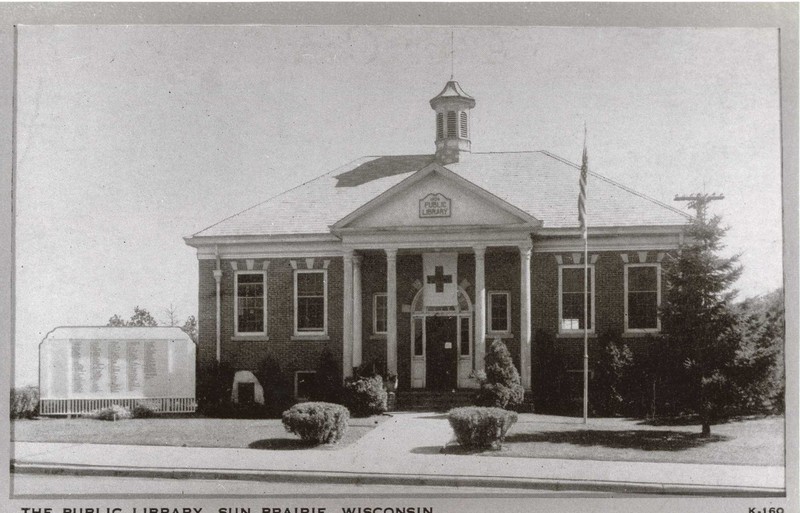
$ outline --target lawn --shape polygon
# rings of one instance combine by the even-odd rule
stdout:
[[[114,444],[262,449],[287,450],[309,448],[295,435],[286,432],[280,419],[219,419],[195,417],[180,418],[165,418],[133,419],[113,422],[84,418],[67,419],[63,418],[42,418],[31,420],[17,420],[12,422],[12,441]],[[356,441],[385,420],[388,416],[375,416],[366,418],[351,418],[344,438],[334,448],[346,447]],[[327,446],[318,446],[323,450],[332,448]]]
[[[597,460],[780,466],[784,466],[784,418],[777,416],[739,420],[712,426],[710,438],[701,438],[699,425],[653,425],[645,421],[613,418],[591,419],[585,427],[581,419],[527,414],[520,414],[518,422],[509,430],[502,449],[498,451],[487,451],[480,454],[487,456]],[[444,452],[461,453],[460,447],[450,445]]]

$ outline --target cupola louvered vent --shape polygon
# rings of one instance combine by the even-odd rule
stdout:
[[[448,133],[448,137],[458,137],[457,130],[457,113],[454,111],[448,111],[447,116]]]

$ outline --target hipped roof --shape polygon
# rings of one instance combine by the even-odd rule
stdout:
[[[306,183],[261,202],[196,233],[192,237],[261,236],[328,234],[332,225],[375,197],[409,177],[435,160],[434,155],[400,155],[363,157]],[[447,169],[542,221],[542,229],[578,228],[577,209],[580,166],[545,151],[504,153],[471,153],[460,162],[446,165]],[[590,170],[587,188],[587,215],[589,228],[677,226],[686,224],[691,217],[679,210],[635,191]]]

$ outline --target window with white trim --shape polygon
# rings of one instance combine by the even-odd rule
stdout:
[[[297,269],[294,274],[294,288],[295,335],[322,335],[327,333],[327,270],[301,270]]]
[[[387,312],[388,298],[386,293],[375,293],[373,296],[373,334],[387,334]]]
[[[661,283],[661,273],[660,264],[655,263],[651,264],[626,264],[624,273],[625,299],[625,331],[632,332],[656,332],[660,330],[660,322],[658,311],[660,305]]]
[[[235,276],[234,292],[235,296],[234,301],[235,335],[266,335],[266,273],[262,271],[236,271]]]
[[[509,292],[488,292],[487,309],[489,314],[488,333],[509,333],[511,328],[510,296]]]
[[[585,278],[584,264],[562,265],[559,269],[559,333],[584,332],[584,308],[585,300],[584,296]],[[595,324],[595,303],[594,299],[595,283],[595,273],[593,265],[588,265],[588,272],[588,304],[589,308],[588,323],[588,331],[593,332]]]

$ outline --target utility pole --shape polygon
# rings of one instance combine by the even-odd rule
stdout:
[[[688,201],[688,208],[696,210],[696,216],[701,223],[705,222],[705,217],[707,204],[712,201],[725,199],[724,194],[710,193],[712,194],[704,193],[694,193],[696,194],[682,195],[676,195],[674,201]]]

